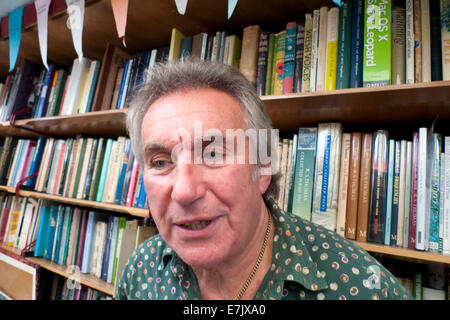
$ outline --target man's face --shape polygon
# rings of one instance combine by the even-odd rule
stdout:
[[[194,89],[173,93],[162,97],[153,103],[144,117],[142,127],[142,141],[145,162],[144,175],[144,182],[152,215],[161,234],[168,244],[190,266],[213,267],[223,263],[230,262],[252,245],[252,240],[256,233],[255,228],[260,220],[262,207],[261,195],[267,187],[267,176],[254,179],[252,176],[255,166],[251,164],[240,164],[235,162],[214,161],[228,153],[225,141],[216,145],[214,139],[205,139],[207,132],[222,132],[224,138],[226,129],[246,129],[243,113],[237,101],[228,94],[212,89]],[[203,160],[193,155],[198,152],[200,147]]]

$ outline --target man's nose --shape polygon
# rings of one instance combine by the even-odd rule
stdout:
[[[202,180],[202,165],[192,164],[178,163],[176,170],[176,176],[172,191],[171,198],[182,206],[187,206],[191,204],[197,200],[202,198],[205,194],[206,190],[205,186]]]

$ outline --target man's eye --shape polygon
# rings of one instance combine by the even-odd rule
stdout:
[[[162,169],[168,166],[168,161],[164,160],[155,160],[151,162],[151,167],[155,169]]]

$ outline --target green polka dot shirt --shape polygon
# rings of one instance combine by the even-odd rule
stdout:
[[[348,240],[325,228],[281,210],[271,199],[268,204],[274,218],[275,230],[273,242],[272,264],[253,299],[342,300],[354,299],[365,300],[391,299],[402,300],[413,299],[392,274],[365,251]],[[159,234],[143,242],[129,258],[121,276],[115,295],[115,299],[161,299],[196,300],[201,298],[195,275],[191,267],[184,263]]]

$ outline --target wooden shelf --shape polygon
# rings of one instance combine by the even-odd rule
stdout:
[[[115,137],[126,135],[126,128],[125,123],[127,111],[125,108],[120,110],[113,110],[101,111],[65,116],[56,116],[34,119],[26,119],[16,121],[16,125],[38,131],[38,133],[10,126],[10,122],[0,122],[0,137],[13,136],[18,136],[24,138],[38,137],[42,134],[54,137],[74,137],[79,134],[89,136]]]
[[[321,122],[336,121],[346,124],[363,123],[383,123],[414,122],[438,119],[443,120],[450,120],[450,81],[436,81],[427,83],[407,84],[368,88],[356,88],[307,93],[298,93],[273,96],[265,96],[261,97],[266,106],[274,126],[282,131],[293,131],[302,126],[314,126]]]
[[[43,268],[62,276],[66,278],[70,278],[82,284],[112,296],[114,295],[114,285],[106,282],[90,274],[84,274],[82,273],[76,274],[70,271],[68,267],[56,264],[46,259],[37,257],[27,257],[26,260],[38,265]],[[17,256],[21,254],[21,250],[8,246],[3,243],[0,243],[0,247],[5,250]]]
[[[377,253],[389,256],[393,256],[398,259],[398,258],[402,258],[406,260],[424,263],[430,263],[428,262],[447,264],[445,265],[450,265],[450,256],[437,253],[420,251],[416,250],[402,248],[382,245],[380,244],[369,243],[367,242],[353,241],[354,243],[370,253]]]
[[[82,200],[47,194],[39,192],[24,190],[19,190],[19,196],[36,198],[50,200],[67,204],[86,207],[92,208],[123,213],[138,217],[148,217],[148,209],[143,209],[112,204],[94,201]],[[4,186],[0,186],[0,191],[5,191],[11,193],[15,193],[15,188],[11,187]]]

